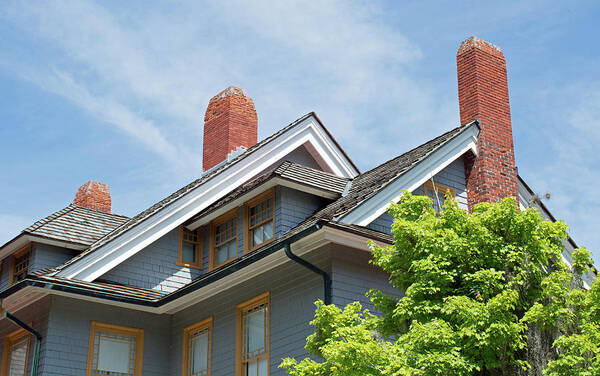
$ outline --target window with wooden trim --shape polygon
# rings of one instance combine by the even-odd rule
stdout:
[[[22,328],[7,335],[5,339],[2,361],[2,369],[1,376],[24,376],[26,375],[30,341],[30,334]]]
[[[92,321],[91,324],[88,354],[87,376],[142,376],[142,370],[144,339],[144,333],[142,329],[132,328],[96,322]]]
[[[244,223],[246,228],[245,235],[245,250],[249,251],[255,249],[264,244],[268,243],[274,239],[275,223],[275,198],[274,189],[270,189],[257,197],[249,201],[245,205],[245,219]]]
[[[270,331],[270,294],[267,292],[237,306],[236,329],[237,338],[236,343],[236,376],[268,376],[269,372],[270,352],[269,353]]]
[[[237,228],[238,221],[237,208],[211,222],[211,245],[210,264],[211,268],[215,268],[237,258]]]
[[[427,181],[424,185],[424,194],[430,198],[432,202],[432,208],[439,214],[443,208],[443,205],[445,201],[446,195],[449,192],[453,198],[456,197],[456,192],[454,188],[449,187],[436,183],[432,183],[431,181]]]
[[[11,259],[10,280],[10,284],[13,284],[24,279],[27,275],[29,271],[29,267],[31,255],[31,245],[27,245],[27,246],[16,252],[12,255]]]
[[[202,243],[201,228],[193,231],[189,230],[182,225],[180,226],[178,260],[178,265],[196,268],[202,268]]]
[[[211,376],[212,338],[212,333],[213,321],[212,317],[185,328],[183,334],[183,348],[182,371],[183,376]]]

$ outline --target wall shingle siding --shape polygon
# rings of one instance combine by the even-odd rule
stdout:
[[[44,346],[48,353],[41,375],[45,376],[66,375],[78,376],[85,375],[86,370],[90,329],[91,320],[111,324],[144,329],[144,345],[143,372],[144,376],[161,376],[173,374],[168,370],[169,360],[169,333],[170,317],[166,315],[157,315],[94,303],[57,296],[52,296],[51,311],[48,322],[48,327],[44,342]]]
[[[289,231],[315,212],[324,206],[324,201],[322,198],[289,188],[278,186],[276,189],[276,205],[275,209],[276,223],[276,236],[279,237]]]
[[[16,317],[29,324],[42,335],[43,338],[46,338],[47,332],[48,319],[50,304],[50,299],[46,297],[39,300],[32,305],[15,312],[11,312]],[[7,319],[0,320],[0,352],[4,351],[4,343],[6,335],[20,328]],[[48,357],[52,356],[52,350],[49,350],[46,346],[42,346],[40,351],[39,366],[38,370],[42,370],[47,366]],[[26,374],[30,374],[33,357],[33,351],[35,343],[35,337],[30,336],[29,352],[27,365],[27,370]],[[4,364],[1,364],[2,360],[2,356],[0,356],[0,367],[4,369]],[[43,371],[39,374],[44,375]]]
[[[125,261],[101,277],[101,279],[123,284],[162,291],[170,292],[183,286],[202,273],[200,270],[176,265],[178,258],[179,236],[179,229],[176,228],[135,255]]]
[[[277,368],[283,357],[291,356],[300,359],[308,355],[304,348],[306,337],[312,333],[314,329],[308,324],[314,316],[314,301],[323,298],[323,283],[321,277],[290,261],[276,270],[256,276],[250,283],[234,287],[173,315],[171,333],[171,341],[173,348],[171,363],[171,374],[176,375],[181,374],[182,333],[184,328],[210,316],[214,318],[212,372],[213,376],[234,375],[236,332],[235,334],[236,305],[246,301],[266,291],[270,291],[271,307],[270,376],[283,376],[286,372]]]
[[[64,263],[76,255],[78,251],[46,244],[34,243],[32,247],[32,252],[29,269],[30,273],[41,269],[54,268]]]
[[[371,289],[377,289],[389,295],[401,295],[401,293],[390,284],[388,280],[388,275],[380,269],[368,263],[370,258],[370,254],[353,250],[338,249],[335,254],[332,264],[332,302],[339,307],[343,307],[346,305],[355,301],[359,301],[364,309],[368,309],[373,313],[377,313],[367,297],[364,295]]]

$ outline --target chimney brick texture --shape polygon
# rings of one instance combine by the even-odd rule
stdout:
[[[257,143],[257,114],[254,105],[253,100],[245,95],[242,89],[230,86],[212,98],[209,102],[205,116],[203,148],[203,170],[208,170],[226,159],[228,154],[240,146],[249,148]]]
[[[461,44],[457,54],[458,89],[461,125],[476,120],[480,122],[481,130],[477,143],[478,156],[471,154],[465,159],[465,169],[467,180],[467,198],[469,210],[476,204],[482,202],[497,202],[508,196],[518,197],[517,173],[515,162],[507,79],[506,60],[500,48],[488,42],[475,37],[470,37]]]
[[[111,213],[111,198],[108,186],[106,184],[90,180],[81,186],[77,191],[73,204],[90,209],[108,213]]]

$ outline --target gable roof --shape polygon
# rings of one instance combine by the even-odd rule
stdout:
[[[36,222],[22,231],[21,233],[1,247],[2,253],[6,253],[19,244],[34,239],[40,242],[48,242],[64,244],[69,247],[78,249],[85,248],[112,231],[130,219],[126,216],[94,210],[72,204],[66,207]],[[20,239],[25,236],[30,239]]]
[[[468,123],[470,124],[455,128],[384,163],[357,176],[352,182],[348,194],[335,201],[314,215],[315,218],[331,220],[336,220],[355,209],[362,203],[375,195],[393,181],[414,167],[445,144],[460,134],[474,123]]]
[[[71,204],[65,208],[56,212],[49,216],[38,221],[23,231],[25,233],[51,239],[60,240],[77,244],[90,245],[130,219],[125,216],[94,210]]]
[[[327,165],[341,175],[347,177],[353,177],[360,173],[358,169],[312,111],[298,119],[239,155],[210,170],[201,177],[140,213],[95,242],[86,250],[56,269],[59,276],[92,281],[140,250],[153,239],[157,238],[175,226],[187,220],[196,213],[204,209],[218,199],[274,163],[299,146],[309,143],[319,149],[319,155]],[[73,265],[85,259],[87,263],[83,268],[92,268],[84,272]],[[113,248],[100,255],[96,251],[112,245]],[[149,236],[146,229],[139,226],[145,223],[149,223],[147,227],[154,230]],[[154,222],[167,222],[158,232]],[[128,244],[137,238],[141,239],[133,247]],[[91,267],[104,258],[102,265]],[[146,236],[141,240],[142,233]],[[109,254],[111,259],[105,259]],[[129,248],[124,248],[127,243]]]

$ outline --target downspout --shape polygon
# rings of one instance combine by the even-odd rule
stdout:
[[[330,275],[325,271],[321,269],[307,261],[292,253],[290,243],[286,242],[285,245],[285,253],[287,257],[305,267],[313,272],[321,275],[323,279],[324,287],[324,303],[327,305],[331,304],[332,296],[332,280]]]
[[[5,310],[4,316],[17,325],[35,336],[36,338],[34,349],[33,359],[31,367],[31,371],[30,376],[37,376],[38,372],[38,367],[40,351],[42,338],[41,334],[31,327],[10,313]]]

